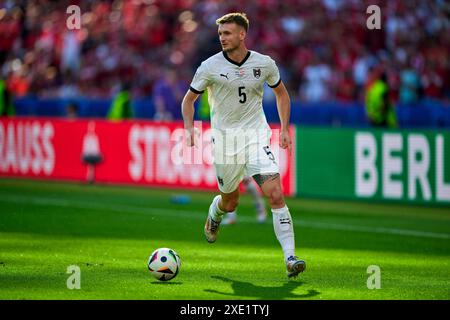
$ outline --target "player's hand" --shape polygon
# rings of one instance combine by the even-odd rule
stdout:
[[[188,147],[193,147],[193,146],[197,147],[198,145],[199,134],[200,134],[198,129],[194,127],[186,129],[185,128],[185,133],[186,143]]]
[[[281,132],[279,144],[281,148],[286,149],[288,149],[289,155],[291,155],[292,143],[288,130],[282,130]]]

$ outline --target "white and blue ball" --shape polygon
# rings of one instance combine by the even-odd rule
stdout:
[[[181,265],[181,260],[179,256],[173,249],[167,248],[159,248],[154,251],[150,256],[148,260],[148,268],[151,274],[157,279],[161,281],[167,281],[176,277],[179,272]]]

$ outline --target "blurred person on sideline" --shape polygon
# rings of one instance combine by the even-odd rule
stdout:
[[[72,119],[72,120],[77,118],[78,116],[78,108],[79,110],[77,103],[73,101],[70,101],[66,106],[66,116],[68,119]]]
[[[206,88],[205,91],[201,96],[200,100],[198,104],[198,107],[196,111],[197,113],[197,117],[202,120],[206,120],[209,121],[210,119],[210,106],[208,100],[208,91]]]
[[[7,86],[6,80],[4,79],[2,74],[1,73],[3,63],[0,63],[0,117],[3,116],[14,116],[15,114],[15,108],[13,103],[13,99],[12,95]]]
[[[385,71],[378,68],[374,68],[371,73],[366,89],[365,102],[366,113],[370,124],[374,127],[394,128],[398,127],[396,114],[392,103],[389,96],[389,85],[387,81],[387,76]]]
[[[83,138],[82,161],[87,167],[87,172],[86,179],[89,184],[93,184],[95,180],[95,167],[103,161],[103,157],[100,150],[100,146],[99,139],[95,131],[95,121],[90,121],[87,128],[87,132]]]
[[[130,119],[134,117],[133,112],[131,104],[131,84],[127,81],[121,88],[119,92],[115,96],[107,116],[108,120],[117,120]]]
[[[156,82],[153,89],[153,96],[155,108],[155,114],[153,119],[157,121],[169,121],[181,118],[181,112],[179,107],[183,99],[185,93],[188,87],[188,84],[178,78],[176,70],[171,66],[163,71],[163,76],[159,79]]]

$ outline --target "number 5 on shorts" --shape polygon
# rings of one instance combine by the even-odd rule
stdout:
[[[276,163],[275,160],[275,158],[273,154],[270,149],[270,146],[264,146],[263,148],[265,152],[268,156],[270,160],[271,160],[275,163]]]

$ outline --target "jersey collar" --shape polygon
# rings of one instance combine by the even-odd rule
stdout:
[[[222,51],[223,54],[226,60],[227,60],[231,63],[240,67],[247,61],[250,56],[251,52],[249,49],[246,55],[243,60],[239,63],[229,58],[229,57],[225,51]]]

